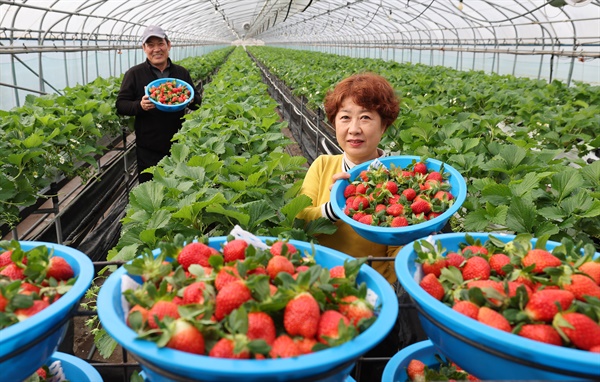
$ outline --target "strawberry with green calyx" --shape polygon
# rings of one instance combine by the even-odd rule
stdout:
[[[132,328],[135,332],[141,333],[146,327],[148,321],[149,309],[137,304],[132,306],[127,314],[126,323],[128,327]]]
[[[473,256],[469,258],[468,257],[461,270],[462,272],[463,278],[465,281],[470,280],[486,280],[490,278],[491,272],[491,268],[487,260],[480,256]]]
[[[584,314],[576,312],[564,312],[556,314],[552,324],[562,338],[567,342],[572,344],[579,349],[589,350],[600,345],[600,324]]]
[[[430,368],[421,361],[415,358],[410,360],[406,370],[410,382],[419,381],[478,381],[478,379],[460,368],[460,367],[447,359],[444,360],[440,355],[434,353],[434,356],[437,361],[436,367]]]
[[[550,325],[546,324],[525,324],[519,325],[512,331],[522,337],[531,339],[537,341],[558,346],[562,346],[562,340],[560,336],[554,327]]]
[[[130,275],[136,275],[140,276],[144,282],[151,282],[158,283],[166,276],[172,272],[173,268],[171,263],[166,260],[166,253],[161,252],[158,256],[154,257],[153,253],[149,251],[145,251],[131,262],[123,265],[124,267]]]
[[[578,268],[578,270],[588,276],[595,281],[597,285],[600,285],[600,259],[596,259],[598,260],[593,260],[587,261],[581,264]]]
[[[434,274],[431,273],[424,276],[419,283],[420,287],[422,288],[429,294],[436,299],[440,301],[444,298],[445,290],[442,284]]]
[[[549,271],[553,284],[557,285],[561,288],[572,292],[577,300],[584,301],[589,297],[600,298],[600,286],[596,284],[592,278],[584,274],[577,273],[573,268],[567,265],[562,265],[564,266],[554,268]]]
[[[548,251],[544,249],[533,249],[528,251],[526,255],[521,260],[523,267],[534,266],[532,272],[536,274],[546,272],[546,268],[558,267],[562,265],[562,261],[557,257]]]
[[[200,265],[204,267],[210,267],[209,260],[210,256],[214,255],[214,253],[210,247],[204,243],[200,242],[192,242],[185,245],[177,255],[177,262],[187,271],[192,264]]]
[[[510,273],[513,267],[509,265],[512,263],[510,257],[505,254],[501,253],[493,253],[490,257],[488,262],[491,268],[493,274],[500,276],[506,276],[507,272]]]
[[[237,351],[236,347],[239,347],[239,343],[232,338],[228,337],[223,337],[219,339],[209,352],[209,356],[217,358],[238,359],[250,359],[250,351],[245,349]]]
[[[447,266],[453,266],[460,269],[464,264],[462,264],[466,261],[465,257],[458,253],[454,252],[451,252],[446,255],[446,258]]]
[[[15,315],[19,321],[23,321],[28,318],[40,312],[45,309],[50,305],[47,301],[43,300],[33,300],[32,305],[26,308],[19,308],[14,311]]]
[[[415,215],[426,214],[430,212],[432,208],[432,204],[428,197],[423,195],[418,195],[412,202],[410,206],[411,211]]]
[[[294,265],[287,257],[283,256],[273,256],[268,262],[266,269],[268,275],[273,281],[281,273],[287,273],[291,275],[295,273],[295,269]]]
[[[467,300],[462,300],[454,303],[452,309],[466,316],[476,320],[478,315],[479,310],[479,306],[472,302]]]
[[[269,356],[274,359],[279,358],[289,358],[299,356],[301,353],[299,346],[289,335],[285,334],[280,334],[275,340],[273,344],[269,353]]]
[[[245,252],[248,247],[248,243],[242,239],[234,239],[225,243],[222,250],[225,263],[229,263],[233,261],[240,260],[244,260],[246,256]]]
[[[441,270],[447,267],[447,262],[444,256],[446,249],[442,247],[440,240],[433,244],[426,240],[422,240],[414,242],[414,249],[418,256],[416,260],[417,262],[421,263],[422,269],[425,275],[431,273],[438,277],[441,275]]]
[[[156,342],[158,347],[165,347],[194,354],[205,355],[205,340],[203,335],[199,328],[193,322],[183,318],[177,318],[165,317],[160,326],[160,332],[158,340]]]
[[[320,343],[332,346],[337,346],[349,341],[358,334],[355,327],[350,322],[348,318],[338,311],[334,310],[325,310],[321,315],[318,324],[316,338]]]
[[[169,300],[159,300],[154,303],[148,312],[148,324],[151,329],[159,329],[159,322],[165,319],[165,317],[170,317],[176,319],[180,317],[178,309],[178,305],[174,302]]]
[[[500,313],[490,308],[484,306],[479,309],[477,320],[487,325],[506,332],[511,332],[512,328],[508,320]]]
[[[489,251],[483,244],[480,239],[475,239],[467,233],[465,235],[465,242],[460,244],[459,246],[461,250],[461,254],[467,258],[476,255],[487,256]]]
[[[287,333],[292,336],[300,336],[310,338],[314,338],[317,334],[318,325],[321,314],[319,303],[317,301],[309,292],[301,292],[288,302],[285,308],[283,318],[284,327]]]
[[[350,323],[360,330],[361,324],[366,320],[371,320],[374,316],[374,308],[366,299],[364,295],[366,295],[366,290],[361,297],[354,295],[348,295],[341,298],[340,297],[338,310],[349,319]]]
[[[271,246],[269,250],[273,256],[285,256],[290,257],[298,252],[297,248],[292,244],[285,240],[276,240]]]
[[[427,380],[425,376],[425,372],[426,366],[423,362],[417,359],[410,360],[406,370],[408,378],[413,382],[424,382]]]
[[[539,290],[532,294],[524,310],[527,315],[531,320],[536,321],[551,322],[556,314],[560,311],[565,311],[570,308],[576,296],[571,292],[567,290],[553,289],[542,289],[544,290]]]
[[[225,285],[217,292],[215,302],[215,318],[219,321],[223,319],[235,309],[239,307],[244,303],[252,299],[252,295],[250,290],[244,280],[235,280]]]

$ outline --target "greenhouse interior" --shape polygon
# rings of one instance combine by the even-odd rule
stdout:
[[[192,0],[0,0],[0,379],[7,382],[60,381],[84,382],[243,381],[394,382],[448,380],[600,380],[600,0]]]

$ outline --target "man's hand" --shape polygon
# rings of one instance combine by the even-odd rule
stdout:
[[[153,109],[156,107],[154,103],[152,103],[147,95],[144,95],[140,102],[140,104],[143,110],[146,111]]]

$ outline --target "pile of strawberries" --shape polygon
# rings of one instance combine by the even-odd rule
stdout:
[[[157,86],[152,86],[149,90],[149,97],[155,101],[162,104],[169,105],[176,105],[184,103],[190,98],[191,94],[190,90],[186,86],[182,84],[178,85],[177,81],[173,80],[162,83]]]
[[[464,242],[459,245],[460,251],[446,253],[440,242],[432,243],[425,240],[416,241],[414,247],[424,275],[419,285],[431,295],[466,316],[500,330],[545,343],[600,353],[600,259],[593,259],[595,251],[593,244],[577,245],[567,238],[551,252],[545,249],[546,239],[539,239],[533,248],[531,242],[531,235],[517,235],[514,240],[505,243],[491,235],[485,243],[466,234]]]
[[[139,288],[126,290],[123,294],[131,306],[127,316],[127,325],[138,333],[140,338],[156,341],[158,347],[166,347],[186,352],[214,357],[237,359],[256,359],[293,357],[340,345],[352,339],[365,330],[376,320],[375,309],[366,299],[367,288],[365,283],[357,284],[356,277],[364,260],[353,260],[328,269],[317,264],[311,254],[303,254],[291,243],[281,240],[276,241],[267,249],[259,249],[242,240],[230,236],[219,251],[209,246],[204,239],[181,246],[172,243],[161,247],[161,254],[155,258],[151,253],[144,254],[125,266],[129,274],[140,276],[143,283]]]
[[[435,218],[447,210],[453,203],[454,197],[450,191],[451,186],[447,181],[448,174],[443,171],[443,166],[438,172],[428,169],[426,163],[414,161],[405,170],[397,166],[391,165],[389,169],[384,166],[361,171],[358,177],[343,189],[346,202],[344,213],[356,221],[364,224],[383,227],[401,227],[421,223]]]
[[[406,372],[409,379],[408,382],[446,381],[479,381],[479,379],[465,371],[454,363],[448,360],[443,360],[437,353],[434,356],[438,362],[435,368],[431,368],[426,365],[419,359],[411,359],[406,369]]]
[[[0,330],[24,320],[43,310],[70,290],[76,280],[73,269],[63,257],[57,256],[50,256],[49,249],[45,246],[39,246],[26,251],[22,249],[18,241],[1,241],[0,246],[0,272]]]

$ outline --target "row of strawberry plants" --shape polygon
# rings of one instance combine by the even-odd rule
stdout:
[[[539,236],[549,234],[554,241],[568,236],[591,243],[596,238],[595,246],[600,249],[600,161],[587,162],[583,157],[600,146],[600,139],[595,132],[600,130],[600,87],[580,83],[570,88],[555,80],[552,84],[510,76],[488,75],[482,72],[461,72],[448,68],[406,64],[366,58],[358,59],[328,54],[267,47],[252,47],[248,50],[290,87],[294,94],[305,99],[308,105],[314,109],[321,107],[324,95],[333,85],[346,76],[355,72],[372,71],[382,74],[393,84],[402,100],[401,116],[385,135],[381,143],[395,155],[416,155],[440,159],[461,171],[468,183],[468,199],[452,222],[454,231],[475,231],[529,233]]]
[[[62,95],[28,96],[24,105],[8,111],[0,111],[0,150],[3,154],[0,158],[0,224],[7,224],[12,228],[20,222],[20,210],[35,204],[39,198],[44,198],[43,191],[61,177],[71,178],[80,175],[85,182],[96,173],[96,158],[108,149],[98,142],[104,137],[119,137],[123,125],[132,129],[133,118],[119,116],[114,107],[122,76],[110,78],[98,78],[90,83],[64,89]],[[203,79],[224,61],[231,48],[212,52],[199,58],[184,60],[186,67],[190,68],[194,80]]]

